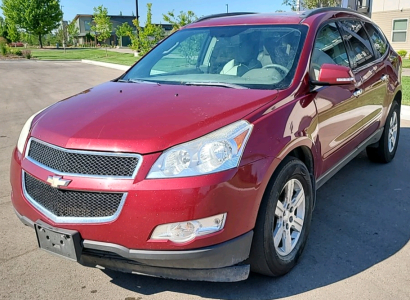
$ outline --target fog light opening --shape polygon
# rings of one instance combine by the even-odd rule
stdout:
[[[188,242],[194,239],[199,236],[203,236],[217,232],[223,229],[224,227],[227,213],[218,215],[202,219],[160,225],[156,227],[151,237],[152,240],[168,240],[177,243],[183,243]]]

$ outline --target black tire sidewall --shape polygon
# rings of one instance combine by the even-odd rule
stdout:
[[[400,108],[398,103],[393,101],[392,106],[390,112],[386,121],[382,139],[382,145],[380,145],[381,154],[384,156],[386,162],[390,162],[395,156],[398,146],[400,134]],[[389,150],[389,136],[390,122],[394,112],[396,112],[397,116],[397,135],[396,140],[393,151],[391,153]]]
[[[310,175],[305,165],[299,160],[294,158],[286,161],[275,180],[271,188],[266,204],[264,228],[264,251],[266,263],[273,275],[277,276],[285,274],[291,270],[297,262],[302,253],[309,234],[314,196]],[[275,217],[275,213],[277,202],[284,186],[291,179],[295,179],[299,180],[303,187],[305,195],[305,217],[301,235],[295,247],[289,255],[282,256],[277,253],[273,240],[273,232],[276,224]]]

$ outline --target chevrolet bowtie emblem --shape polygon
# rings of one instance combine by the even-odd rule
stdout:
[[[68,186],[71,181],[72,180],[66,180],[64,179],[60,176],[48,176],[47,182],[50,183],[51,186],[57,188],[64,187]]]

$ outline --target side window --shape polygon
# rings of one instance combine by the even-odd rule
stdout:
[[[320,69],[323,64],[335,64],[349,67],[349,61],[347,53],[340,33],[336,24],[334,23],[329,23],[324,26],[318,33],[315,41],[313,50],[312,54],[310,72],[312,79],[317,80]]]
[[[367,64],[375,60],[376,58],[373,52],[373,48],[362,23],[360,21],[352,20],[341,21],[341,25],[344,31],[344,36],[345,40],[349,43],[350,47],[349,55],[354,67],[357,68]]]
[[[375,50],[380,56],[381,57],[386,53],[388,46],[388,44],[384,36],[380,31],[380,30],[371,24],[369,23],[365,23],[365,27],[370,37],[370,38],[373,42]]]

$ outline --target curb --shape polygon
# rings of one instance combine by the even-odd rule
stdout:
[[[94,65],[105,67],[106,67],[123,71],[127,71],[130,67],[131,66],[126,66],[117,64],[102,62],[90,60],[81,60],[82,63]]]
[[[410,106],[404,105],[402,105],[401,108],[401,119],[403,119],[409,121],[410,121]]]

